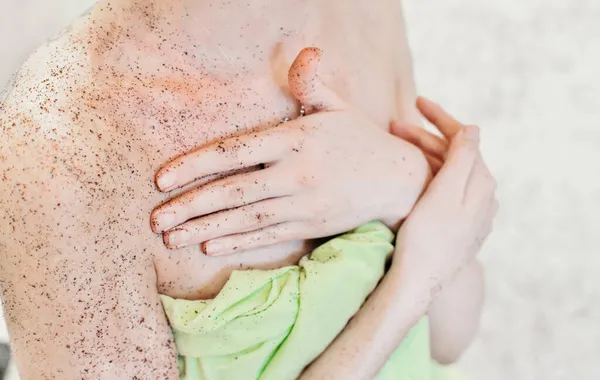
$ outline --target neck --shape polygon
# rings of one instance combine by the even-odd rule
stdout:
[[[300,31],[306,32],[309,20],[314,19],[313,5],[316,0],[250,0],[246,1],[234,0],[121,0],[129,4],[125,9],[124,16],[130,15],[133,21],[147,25],[152,33],[175,43],[193,45],[213,45],[223,54],[230,53],[234,56],[252,47],[263,47],[291,36],[296,38]]]
[[[142,71],[169,75],[176,73],[215,73],[228,77],[233,73],[252,75],[273,71],[274,66],[288,67],[302,48],[314,45],[324,19],[333,14],[335,0],[125,0],[100,0],[93,12],[94,26],[101,31],[94,40],[99,45],[96,51],[104,57],[98,61],[118,62],[124,71],[130,71],[130,66],[139,67]],[[120,43],[121,49],[111,49],[106,47]]]

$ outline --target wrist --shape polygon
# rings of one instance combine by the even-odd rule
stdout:
[[[387,276],[394,281],[392,285],[395,289],[397,301],[393,307],[394,311],[405,313],[406,309],[414,311],[406,316],[412,318],[418,321],[422,316],[426,314],[432,302],[432,292],[427,277],[417,272],[405,270],[403,265],[398,265],[395,257]]]
[[[397,236],[395,253],[393,254],[392,264],[388,273],[398,280],[396,285],[398,292],[410,295],[410,297],[425,312],[428,310],[433,300],[437,288],[439,288],[439,282],[431,273],[426,263],[422,263],[422,260],[413,261],[413,257],[423,257],[413,248],[407,246],[400,231]]]

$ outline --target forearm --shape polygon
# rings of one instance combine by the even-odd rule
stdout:
[[[398,267],[393,267],[370,297],[344,330],[319,358],[302,374],[301,379],[371,379],[375,377],[411,329],[425,313],[429,302],[430,292],[418,282],[414,282],[402,275]]]
[[[431,348],[433,358],[441,364],[449,364],[457,361],[471,343],[479,327],[480,317],[484,299],[484,278],[483,267],[477,260],[473,260],[470,265],[464,268],[433,300],[429,310]]]

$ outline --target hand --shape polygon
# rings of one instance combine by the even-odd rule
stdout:
[[[449,146],[449,140],[459,132],[462,127],[462,125],[445,112],[440,106],[425,98],[421,97],[417,99],[417,108],[421,114],[432,124],[438,127],[440,131],[444,130],[443,137],[438,136],[428,132],[422,126],[404,123],[393,122],[391,126],[391,133],[420,148],[425,155],[434,175],[440,170],[445,160]],[[439,122],[442,117],[443,126],[438,126]]]
[[[424,99],[419,99],[418,106],[424,116],[436,126],[446,139],[433,139],[434,136],[423,130],[411,134],[410,140],[414,142],[430,156],[438,160],[444,160],[443,165],[423,196],[405,222],[398,234],[397,246],[402,255],[400,267],[410,276],[419,276],[428,283],[432,291],[436,291],[454,277],[456,273],[473,259],[492,229],[492,223],[498,209],[498,203],[495,197],[496,184],[482,159],[479,148],[479,131],[477,127],[463,125],[454,119],[437,105]],[[449,145],[447,151],[438,144],[430,144],[434,140]],[[413,138],[418,132],[419,138]],[[397,125],[396,129],[403,127]]]
[[[223,255],[285,241],[323,237],[343,232],[372,220],[382,220],[395,224],[407,215],[424,187],[428,174],[427,163],[418,149],[402,140],[395,138],[354,111],[322,84],[316,73],[321,54],[318,49],[303,49],[289,71],[290,88],[297,99],[313,114],[284,123],[276,127],[231,138],[203,147],[172,162],[160,170],[157,176],[157,184],[162,191],[169,191],[210,175],[265,164],[266,168],[217,180],[190,191],[155,209],[152,215],[152,227],[156,233],[164,232],[164,243],[172,249],[203,243],[203,251],[210,255]]]

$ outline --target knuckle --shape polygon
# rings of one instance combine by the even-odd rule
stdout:
[[[224,195],[227,200],[229,204],[234,204],[238,202],[243,198],[245,193],[244,189],[241,185],[234,182],[230,182],[225,185]]]
[[[182,227],[193,238],[199,236],[206,228],[206,220],[203,218],[197,218],[191,220],[180,226],[178,227]]]
[[[248,230],[252,230],[258,228],[264,224],[264,214],[257,212],[248,211],[243,213],[241,217],[241,223],[243,228]]]
[[[284,228],[280,228],[274,227],[276,228],[265,228],[261,230],[251,234],[252,235],[252,239],[254,243],[254,247],[257,247],[265,245],[273,244],[285,239],[286,235],[289,232]]]
[[[173,169],[180,174],[187,175],[193,178],[197,178],[199,173],[201,175],[204,169],[203,166],[204,163],[200,155],[201,154],[197,152],[188,156],[181,157],[174,164]]]
[[[239,209],[241,213],[240,215],[242,227],[248,231],[255,230],[262,228],[265,226],[270,224],[270,222],[276,215],[269,211],[267,206],[266,208],[263,204],[254,204],[256,205],[245,206]]]

